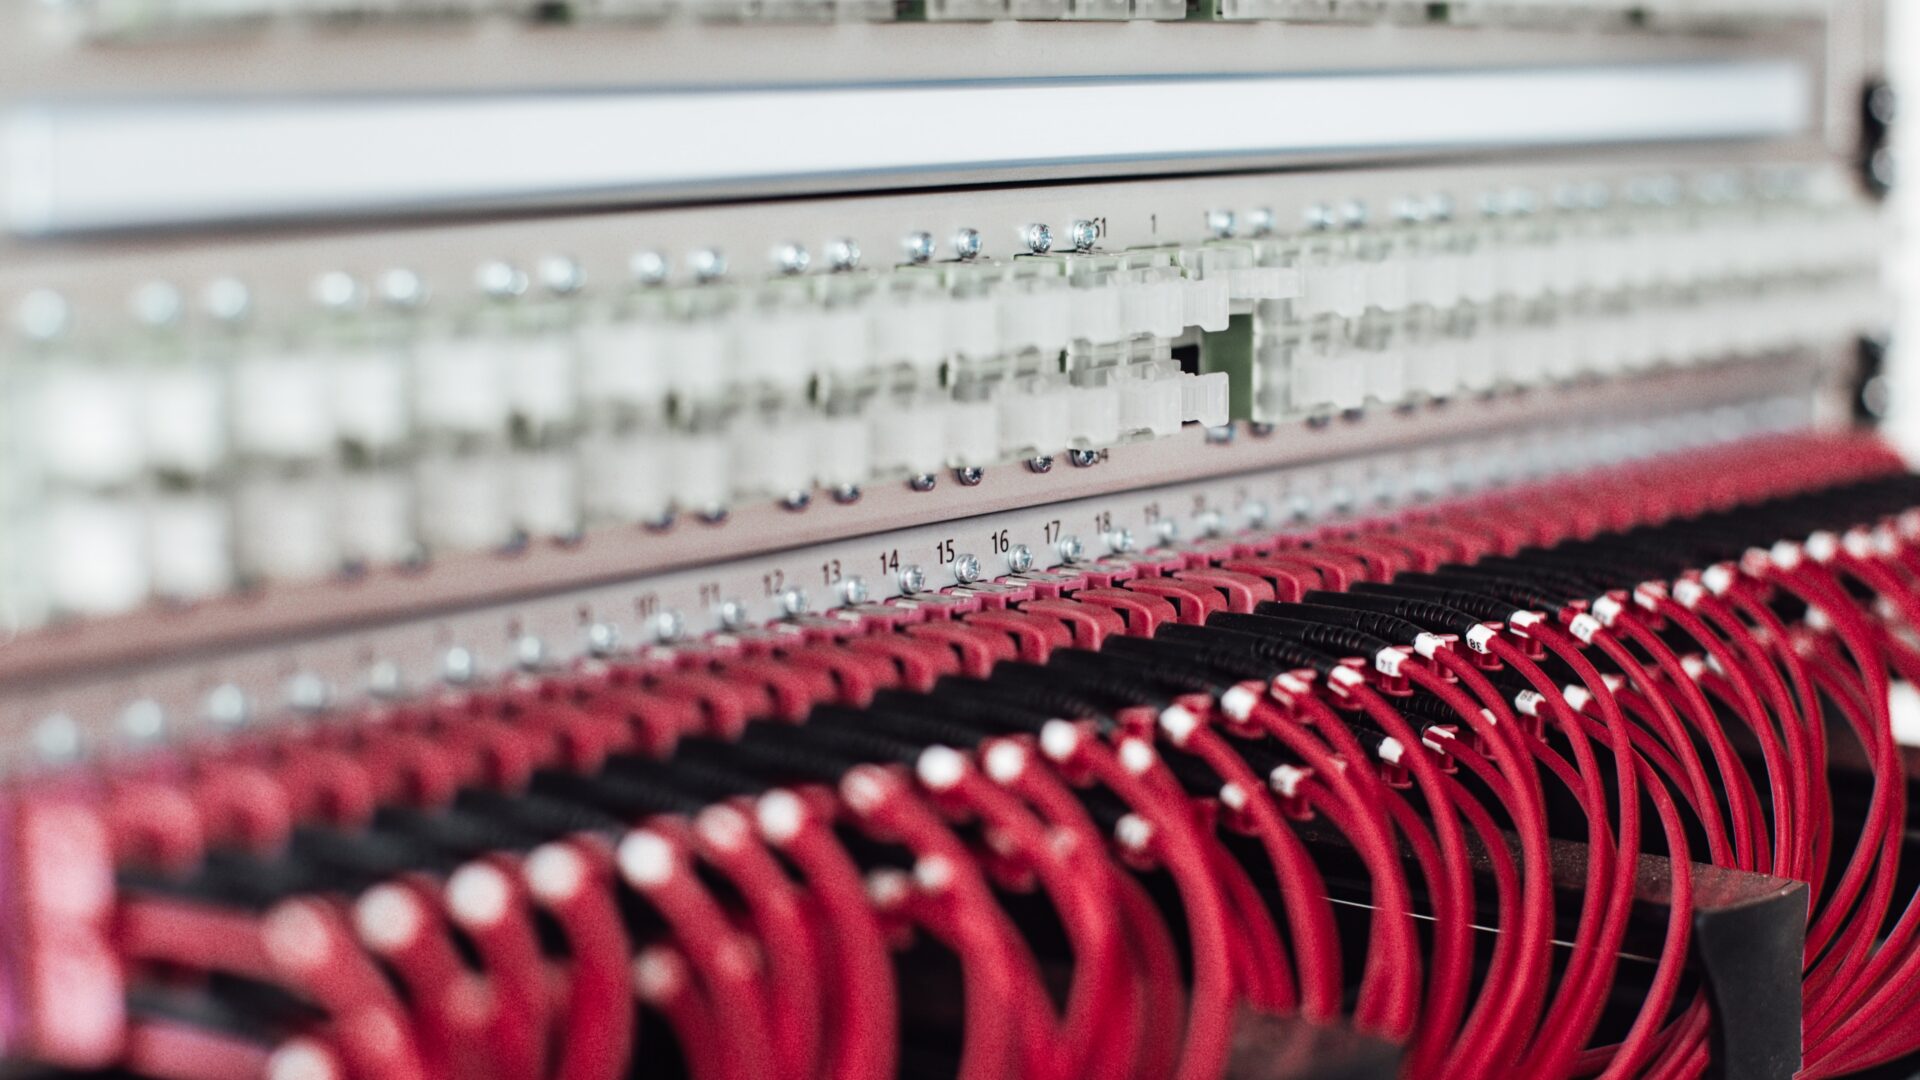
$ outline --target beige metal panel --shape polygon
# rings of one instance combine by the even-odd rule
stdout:
[[[1837,186],[1849,183],[1847,171],[1823,161],[1816,142],[1796,145],[1738,148],[1695,146],[1590,153],[1548,153],[1494,163],[1432,165],[1028,186],[653,209],[379,228],[273,229],[218,236],[156,233],[93,241],[0,244],[0,312],[12,312],[32,290],[53,289],[67,298],[79,336],[112,335],[128,329],[128,298],[145,281],[169,280],[197,300],[216,279],[237,278],[252,288],[256,320],[269,323],[312,314],[312,282],[321,272],[344,271],[370,282],[383,270],[401,266],[419,273],[435,296],[432,308],[474,300],[473,273],[482,262],[504,259],[528,268],[543,255],[565,254],[585,270],[588,299],[624,289],[630,256],[645,249],[665,254],[683,274],[688,254],[707,247],[726,253],[737,277],[749,281],[772,272],[771,250],[793,240],[819,250],[834,237],[854,240],[873,266],[900,261],[903,237],[923,230],[936,239],[942,260],[951,256],[949,240],[962,227],[980,231],[989,258],[1015,255],[1027,225],[1046,222],[1062,237],[1074,219],[1104,219],[1103,249],[1207,240],[1210,210],[1270,211],[1282,231],[1294,229],[1310,208],[1359,199],[1383,216],[1399,198],[1444,193],[1469,213],[1483,194],[1526,188],[1545,198],[1561,183],[1609,182],[1663,175],[1689,177],[1727,170],[1788,170]]]
[[[1723,58],[1800,52],[1818,58],[1820,27],[1799,23],[1746,34],[1702,35],[1608,30],[1249,23],[710,24],[531,26],[502,21],[400,24],[375,27],[288,25],[195,38],[124,44],[82,44],[46,32],[33,3],[17,2],[0,7],[0,99],[181,95],[278,94],[537,88],[624,88],[653,85],[815,84],[824,82],[1347,70],[1440,69]]]

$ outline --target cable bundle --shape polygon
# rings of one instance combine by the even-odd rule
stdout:
[[[45,1060],[187,1079],[700,1077],[1206,1078],[1224,1075],[1241,1009],[1347,1026],[1403,1046],[1403,1071],[1415,1076],[1700,1076],[1709,1066],[1709,999],[1689,965],[1697,863],[1808,882],[1804,1025],[1807,1074],[1833,1076],[1920,1049],[1920,904],[1894,910],[1907,791],[1887,705],[1892,681],[1920,674],[1920,483],[1871,439],[1805,435],[1748,442],[1306,533],[1234,536],[951,590],[937,602],[867,605],[679,648],[635,654],[23,784],[9,803],[13,1010],[22,1045]],[[1665,907],[1645,957],[1630,951],[1649,854],[1666,856]],[[1872,788],[1858,815],[1836,800],[1842,758],[1862,760]],[[1576,881],[1555,879],[1570,847],[1587,854]]]

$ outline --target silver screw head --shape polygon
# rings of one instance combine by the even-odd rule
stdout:
[[[857,606],[868,602],[871,598],[871,592],[864,579],[858,576],[850,576],[842,580],[838,585],[838,591],[842,604],[848,606]]]
[[[858,243],[850,238],[841,238],[830,242],[826,250],[827,261],[830,269],[836,272],[843,272],[853,270],[859,265],[862,253]]]
[[[358,280],[347,272],[335,270],[322,273],[315,278],[311,287],[311,295],[318,305],[329,311],[343,311],[357,306],[362,298],[362,288]]]
[[[804,590],[797,587],[789,587],[782,591],[779,597],[779,605],[783,614],[788,617],[796,617],[806,613],[809,608],[809,599],[807,594]]]
[[[974,466],[968,466],[955,469],[955,478],[962,486],[977,486],[984,480],[984,469]]]
[[[34,753],[43,764],[52,765],[67,764],[79,759],[84,741],[79,725],[67,713],[55,713],[45,717],[35,725],[31,738]]]
[[[494,299],[510,299],[524,294],[528,286],[528,278],[524,272],[504,261],[493,260],[484,263],[476,269],[475,283],[482,293]]]
[[[936,252],[936,243],[931,233],[921,231],[908,233],[902,240],[903,253],[907,262],[917,265],[930,262]]]
[[[1303,493],[1296,493],[1289,496],[1287,500],[1287,510],[1289,518],[1294,522],[1304,522],[1312,518],[1314,510],[1314,506],[1312,498]]]
[[[230,730],[244,725],[250,717],[249,702],[244,692],[236,685],[229,683],[214,687],[208,694],[205,703],[205,716],[217,728]]]
[[[774,261],[777,269],[781,274],[794,275],[804,273],[811,264],[811,255],[804,246],[796,242],[788,242],[777,248],[774,253]]]
[[[1036,254],[1044,254],[1052,249],[1053,239],[1050,227],[1043,223],[1034,223],[1027,226],[1023,233],[1023,240],[1028,250]]]
[[[164,739],[167,731],[167,719],[164,709],[152,698],[142,698],[129,703],[118,716],[118,726],[121,737],[130,744],[141,747],[156,745]]]
[[[477,661],[470,649],[460,646],[454,646],[446,651],[442,659],[441,669],[443,681],[455,685],[462,685],[472,681],[477,673]]]
[[[1181,534],[1178,522],[1170,518],[1165,518],[1155,523],[1154,530],[1158,544],[1163,546],[1175,544],[1179,541]]]
[[[594,622],[587,629],[587,647],[590,655],[603,658],[611,655],[619,649],[620,637],[618,627],[613,624],[605,622]]]
[[[745,605],[737,599],[727,599],[719,604],[716,613],[722,628],[728,631],[736,631],[748,624],[748,614]]]
[[[1242,512],[1248,525],[1253,528],[1262,528],[1272,519],[1270,509],[1264,501],[1252,500],[1243,505]]]
[[[1091,251],[1097,244],[1099,237],[1099,228],[1095,222],[1087,220],[1076,220],[1071,224],[1070,239],[1075,251],[1084,252]]]
[[[929,492],[935,489],[937,485],[937,477],[932,473],[912,476],[908,480],[908,485],[911,490],[918,492]]]
[[[203,303],[210,316],[219,322],[232,323],[244,319],[251,309],[251,293],[247,286],[237,278],[223,277],[210,282],[204,290]]]
[[[1014,544],[1006,554],[1006,563],[1010,572],[1016,574],[1025,573],[1033,569],[1035,562],[1035,557],[1031,548],[1024,544]]]
[[[1365,226],[1369,219],[1369,211],[1366,203],[1359,200],[1347,200],[1340,205],[1339,213],[1340,224],[1346,228],[1359,228]]]
[[[897,583],[902,594],[910,596],[917,594],[925,590],[927,583],[927,578],[924,569],[916,563],[899,569],[897,576]]]
[[[1093,450],[1071,449],[1068,453],[1070,463],[1076,467],[1085,468],[1095,465],[1099,460],[1099,452]]]
[[[961,228],[955,233],[952,242],[956,257],[961,260],[970,260],[979,256],[983,250],[983,239],[978,230],[971,228]]]
[[[428,290],[424,281],[417,272],[404,268],[393,268],[382,272],[377,283],[377,291],[382,302],[392,307],[406,309],[418,308],[428,300]]]
[[[1104,538],[1107,546],[1111,552],[1118,554],[1125,554],[1134,550],[1136,545],[1135,539],[1130,529],[1123,527],[1109,531]]]
[[[1208,537],[1218,537],[1223,532],[1223,524],[1219,512],[1214,510],[1205,510],[1196,517],[1196,526],[1201,535]]]
[[[569,295],[580,290],[585,282],[584,271],[575,259],[562,255],[548,255],[541,257],[536,266],[536,272],[543,287],[555,295]]]
[[[1318,231],[1333,228],[1337,222],[1337,215],[1333,209],[1323,204],[1314,204],[1305,208],[1303,212],[1303,221],[1307,228]]]
[[[382,660],[374,663],[369,667],[366,678],[367,691],[373,697],[391,700],[402,696],[405,690],[405,680],[399,666],[391,660]]]
[[[179,289],[170,283],[163,281],[151,281],[138,286],[131,296],[130,305],[135,319],[145,326],[155,328],[170,326],[178,322],[184,312],[185,304]]]
[[[1055,545],[1056,552],[1064,563],[1071,564],[1078,562],[1084,557],[1084,547],[1078,536],[1066,536],[1057,541]]]
[[[538,671],[546,665],[547,651],[544,641],[537,636],[530,634],[522,634],[514,643],[515,664],[523,671]]]
[[[1246,227],[1248,233],[1253,236],[1265,236],[1271,234],[1276,226],[1276,218],[1272,208],[1262,207],[1247,212]]]
[[[665,282],[670,272],[670,264],[666,257],[658,251],[644,250],[635,253],[629,258],[627,268],[630,279],[637,285],[650,287],[659,285]]]
[[[1225,239],[1233,236],[1237,229],[1238,221],[1233,211],[1226,209],[1217,209],[1206,212],[1206,229],[1217,238]]]
[[[688,266],[696,280],[703,283],[713,282],[725,276],[728,270],[726,257],[716,249],[705,248],[694,251],[688,258]]]
[[[1028,470],[1039,475],[1049,472],[1053,466],[1053,457],[1044,455],[1031,457],[1026,463]]]
[[[951,567],[956,582],[961,585],[973,584],[982,578],[982,566],[977,556],[969,553],[963,553],[956,556]]]
[[[288,681],[285,692],[288,706],[298,712],[313,713],[322,711],[330,705],[332,697],[331,689],[325,680],[315,673],[305,672],[294,675]]]
[[[862,493],[860,487],[854,484],[847,484],[837,486],[831,489],[831,496],[835,502],[844,505],[850,505],[859,501]]]
[[[656,643],[670,644],[679,640],[685,636],[686,626],[684,617],[679,611],[670,609],[658,612],[650,619],[649,630]]]

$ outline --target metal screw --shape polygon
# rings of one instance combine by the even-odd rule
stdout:
[[[1092,450],[1073,449],[1068,452],[1069,462],[1075,467],[1084,468],[1091,467],[1099,461],[1099,452]]]
[[[803,490],[796,490],[786,494],[780,501],[783,508],[792,512],[804,511],[811,503],[811,493]]]
[[[723,254],[713,249],[698,249],[691,254],[688,261],[689,267],[697,281],[707,283],[723,278],[727,271],[727,262]]]
[[[963,486],[976,486],[981,483],[984,478],[984,468],[969,466],[958,468],[954,470],[956,480]]]
[[[908,262],[917,265],[929,262],[936,252],[936,244],[932,234],[922,231],[915,231],[904,236],[902,243],[904,255]]]
[[[668,609],[657,612],[650,621],[649,630],[655,641],[664,644],[669,644],[679,640],[685,635],[685,617],[677,610]]]
[[[716,503],[701,507],[695,515],[704,523],[710,525],[718,525],[726,521],[729,515],[729,508],[723,504]]]
[[[1044,455],[1031,457],[1026,464],[1029,471],[1039,474],[1043,474],[1050,471],[1053,466],[1053,457]]]
[[[811,259],[810,253],[803,245],[791,241],[776,249],[774,255],[774,263],[781,274],[794,275],[805,272],[810,265]]]
[[[578,291],[585,284],[584,272],[576,260],[563,255],[549,255],[541,258],[536,267],[536,272],[543,286],[556,295],[568,295]]]
[[[1236,431],[1234,425],[1230,423],[1223,425],[1207,428],[1205,434],[1206,442],[1219,445],[1229,444],[1234,441]]]
[[[1208,537],[1218,537],[1224,529],[1220,514],[1213,510],[1207,510],[1199,514],[1196,520],[1196,524],[1200,533]]]
[[[361,285],[353,276],[343,271],[331,271],[320,274],[314,281],[311,290],[314,301],[322,307],[331,311],[341,311],[357,306],[362,297]]]
[[[1347,228],[1359,228],[1364,226],[1368,223],[1369,215],[1368,207],[1364,202],[1357,200],[1347,200],[1340,205],[1340,223]]]
[[[122,711],[119,717],[119,730],[124,740],[137,746],[151,746],[161,741],[166,736],[167,718],[159,703],[149,698],[143,698],[130,703]]]
[[[1311,518],[1314,508],[1313,500],[1305,494],[1296,493],[1287,498],[1287,509],[1290,520],[1297,522],[1303,522]]]
[[[1055,545],[1056,551],[1063,562],[1070,564],[1080,561],[1084,555],[1084,548],[1078,536],[1068,536],[1060,539]]]
[[[528,285],[527,274],[504,261],[495,260],[484,263],[477,269],[475,278],[476,284],[483,294],[496,299],[509,299],[524,294]]]
[[[477,663],[471,651],[464,647],[456,646],[447,650],[442,661],[442,677],[445,682],[457,685],[464,684],[471,681],[477,673]]]
[[[1123,527],[1108,532],[1104,539],[1111,552],[1118,554],[1127,554],[1135,549],[1135,539],[1130,529]]]
[[[838,591],[843,604],[849,606],[857,606],[868,602],[871,597],[871,592],[863,578],[855,575],[842,579],[838,586]]]
[[[717,613],[721,625],[725,630],[735,631],[747,624],[747,611],[744,604],[737,600],[728,599],[718,604]]]
[[[1455,212],[1454,202],[1451,196],[1445,193],[1434,193],[1428,197],[1425,215],[1430,222],[1446,222],[1452,220]]]
[[[184,301],[178,288],[168,282],[154,281],[138,286],[131,298],[131,308],[136,319],[145,326],[158,328],[171,325],[177,322],[183,313]]]
[[[782,591],[779,597],[779,606],[784,615],[788,617],[796,617],[805,613],[809,606],[809,599],[805,591],[797,587],[789,587]]]
[[[672,509],[666,509],[651,518],[643,520],[642,526],[652,532],[664,532],[670,530],[676,521],[676,515]]]
[[[850,271],[858,266],[862,254],[857,242],[850,238],[841,238],[831,242],[827,249],[827,259],[830,269],[836,272]]]
[[[326,681],[317,674],[307,672],[294,675],[287,683],[286,696],[289,707],[296,711],[307,713],[319,712],[327,708],[331,701],[331,690]]]
[[[1247,230],[1250,235],[1257,236],[1265,236],[1271,233],[1275,227],[1276,221],[1275,215],[1271,208],[1262,207],[1250,211],[1247,216]]]
[[[1074,250],[1082,252],[1091,251],[1097,244],[1099,237],[1099,228],[1095,222],[1087,220],[1076,220],[1071,224],[1070,237]]]
[[[938,479],[932,474],[920,474],[909,478],[908,485],[911,489],[917,492],[928,492],[934,490]]]
[[[956,556],[951,567],[956,582],[961,585],[968,585],[978,581],[982,575],[981,561],[974,555],[969,553],[963,553]]]
[[[544,642],[537,636],[530,634],[523,634],[514,641],[515,664],[521,669],[527,671],[536,671],[545,665],[546,657],[546,648]]]
[[[1028,249],[1035,254],[1043,254],[1051,250],[1053,241],[1050,227],[1043,223],[1035,223],[1027,226],[1023,233],[1023,240]]]
[[[952,241],[956,256],[959,260],[970,260],[979,256],[983,249],[983,240],[981,234],[974,228],[961,228],[955,234]]]
[[[1032,569],[1036,558],[1031,548],[1024,544],[1014,544],[1006,554],[1006,562],[1010,572],[1016,574],[1026,573]]]
[[[1264,438],[1272,436],[1278,428],[1273,422],[1252,421],[1247,424],[1248,433],[1257,438]]]
[[[1271,516],[1270,509],[1265,502],[1257,500],[1251,500],[1241,508],[1248,525],[1253,528],[1260,528],[1267,524]]]
[[[848,505],[858,502],[862,494],[861,489],[858,485],[846,484],[835,487],[831,491],[831,496],[835,502],[844,505]]]
[[[369,694],[377,698],[392,699],[400,697],[404,690],[404,678],[398,665],[390,660],[382,660],[371,665],[366,676],[366,685]]]
[[[1223,209],[1217,209],[1206,212],[1206,227],[1215,237],[1223,239],[1233,236],[1237,227],[1237,218],[1231,210]]]
[[[249,703],[243,691],[235,685],[230,683],[220,685],[209,692],[205,705],[206,718],[217,727],[224,729],[236,728],[246,723],[250,715]]]
[[[1323,204],[1314,204],[1307,207],[1303,212],[1303,220],[1308,228],[1314,230],[1326,230],[1332,228],[1336,223],[1337,219],[1333,210]]]
[[[429,292],[424,280],[413,270],[402,268],[393,268],[383,272],[378,279],[377,288],[381,300],[389,306],[409,309],[419,307],[427,301]]]
[[[204,291],[203,300],[208,313],[218,321],[230,323],[239,321],[247,315],[251,307],[251,292],[244,283],[233,277],[223,277],[210,282]]]
[[[611,655],[619,648],[619,631],[616,625],[604,622],[595,622],[587,628],[587,647],[590,655],[603,658]]]
[[[44,718],[36,725],[31,739],[36,756],[44,763],[52,765],[72,762],[80,756],[83,740],[79,726],[67,713],[55,713]]]
[[[926,587],[927,578],[924,569],[917,564],[913,564],[899,570],[897,576],[897,583],[903,595],[911,596],[923,591]]]
[[[1394,201],[1392,208],[1392,215],[1395,221],[1404,225],[1420,224],[1425,220],[1427,207],[1425,202],[1417,196],[1404,196]]]
[[[1154,527],[1159,545],[1165,546],[1177,543],[1180,537],[1180,529],[1178,523],[1171,518],[1159,520]]]
[[[628,260],[628,271],[633,283],[644,286],[656,286],[665,282],[670,272],[670,265],[666,257],[657,251],[648,250],[637,252]]]

